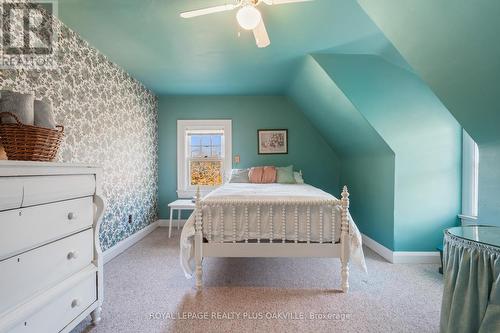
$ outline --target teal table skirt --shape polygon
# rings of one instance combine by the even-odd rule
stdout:
[[[479,332],[481,333],[500,332],[500,248],[468,240],[445,233],[443,260],[444,280],[444,290],[442,303],[440,327],[441,333]]]

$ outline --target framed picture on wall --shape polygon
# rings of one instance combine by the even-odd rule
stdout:
[[[288,154],[288,129],[260,129],[257,131],[258,137],[258,154]]]

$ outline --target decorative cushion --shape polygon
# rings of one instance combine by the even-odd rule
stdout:
[[[277,182],[283,184],[294,184],[295,182],[293,170],[293,166],[291,164],[290,166],[284,167],[280,167],[276,168],[277,170]]]
[[[34,125],[40,127],[52,129],[56,129],[56,126],[53,114],[52,103],[46,100],[34,100]]]
[[[249,178],[251,183],[272,183],[276,182],[276,168],[272,166],[266,166],[262,167],[256,167],[250,168],[249,173]]]
[[[248,183],[250,182],[249,177],[249,169],[232,169],[231,176],[229,182],[230,183]]]
[[[250,183],[261,183],[262,181],[262,176],[264,172],[264,168],[262,167],[251,167],[249,171],[249,177]]]
[[[263,173],[261,181],[263,183],[275,183],[276,181],[277,175],[276,168],[273,166],[265,166],[263,169]]]
[[[298,171],[300,172],[294,172],[294,175],[295,183],[300,184],[304,184],[304,181],[302,175],[302,171]]]
[[[16,92],[5,90],[0,90],[0,112],[8,112],[12,113],[17,116],[20,122],[26,125],[34,125],[34,96],[31,94],[24,94]],[[0,120],[4,123],[17,123],[12,117],[5,116]]]

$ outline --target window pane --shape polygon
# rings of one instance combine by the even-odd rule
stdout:
[[[463,143],[462,176],[462,214],[468,216],[478,216],[478,181],[479,161],[478,146],[465,130],[463,132]]]
[[[189,146],[189,156],[192,157],[217,158],[222,156],[222,150],[221,146],[223,137],[223,134],[194,134],[190,135]]]
[[[221,157],[221,146],[213,146],[211,152],[212,156],[215,157]]]
[[[195,146],[197,146],[201,145],[201,136],[199,135],[192,135],[190,136],[191,140],[190,145]]]
[[[210,135],[202,135],[200,136],[201,138],[201,144],[205,146],[211,145],[210,144]]]
[[[209,146],[203,146],[202,149],[202,156],[205,157],[211,157],[211,147]]]
[[[222,135],[220,134],[216,135],[212,135],[211,140],[212,138],[212,145],[216,146],[220,146],[221,144],[221,139]]]
[[[191,149],[190,156],[193,157],[201,157],[201,146],[191,146],[190,149]]]
[[[190,177],[191,185],[204,185],[213,186],[222,184],[222,161],[190,161]]]

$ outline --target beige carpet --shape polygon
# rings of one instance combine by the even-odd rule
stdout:
[[[88,318],[71,333],[84,332],[100,333],[105,332],[358,332],[437,332],[442,288],[442,277],[437,273],[438,265],[392,265],[371,251],[365,248],[369,274],[365,275],[358,268],[351,268],[351,289],[348,295],[339,292],[340,278],[338,259],[313,259],[263,258],[241,259],[209,258],[204,260],[204,291],[198,294],[194,289],[194,280],[186,280],[179,266],[178,249],[179,232],[173,233],[169,240],[167,228],[159,228],[124,253],[105,265],[105,296],[102,322],[96,327],[89,324]],[[200,319],[187,318],[196,314]]]

